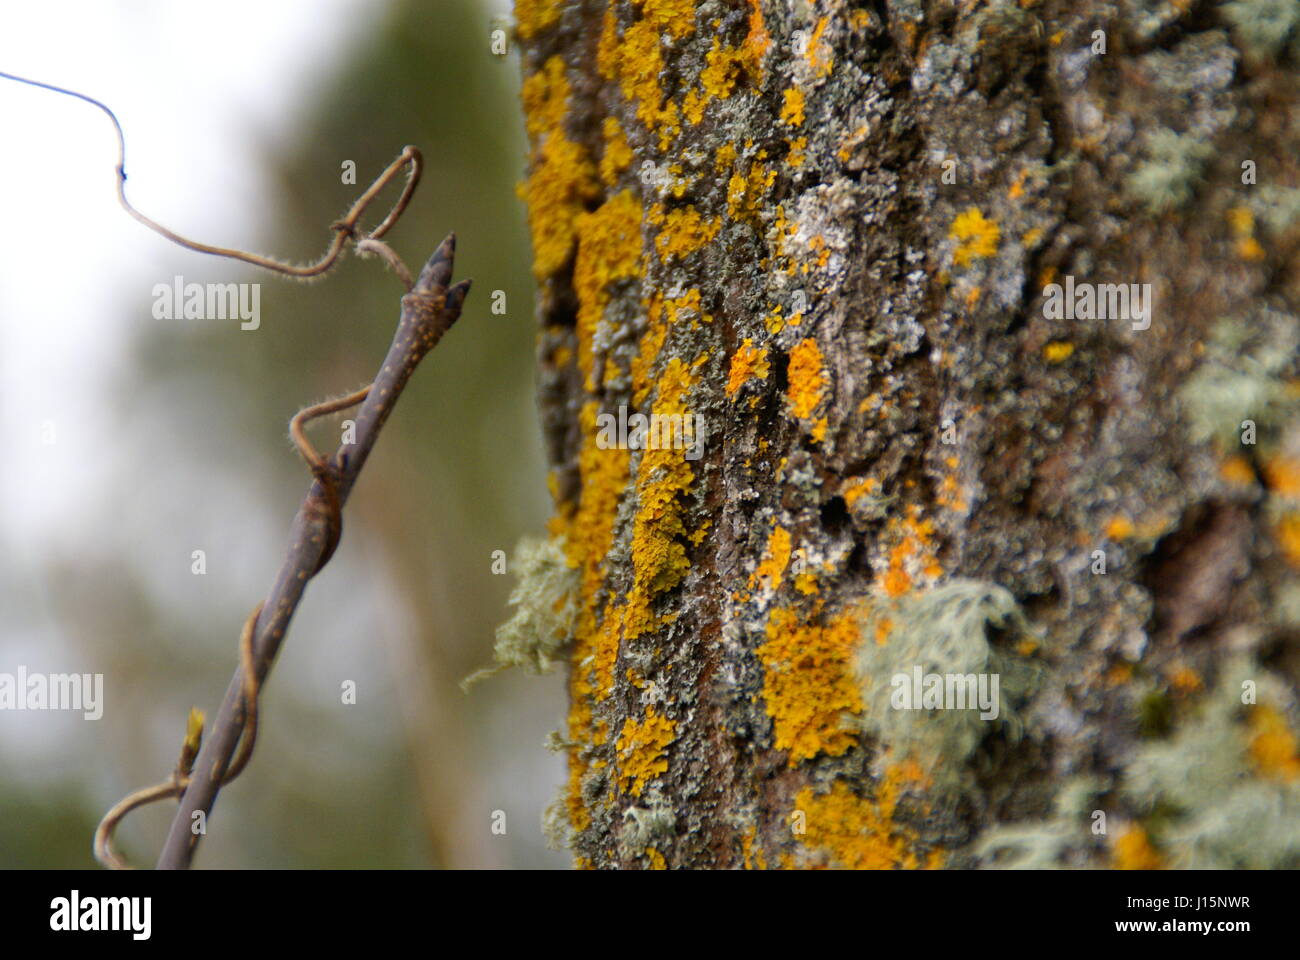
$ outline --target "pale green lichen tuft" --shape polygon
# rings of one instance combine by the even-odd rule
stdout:
[[[1261,433],[1281,424],[1287,417],[1287,409],[1296,403],[1288,391],[1285,375],[1294,363],[1300,344],[1300,336],[1295,317],[1267,308],[1251,319],[1221,320],[1213,330],[1202,362],[1180,389],[1179,395],[1193,441],[1198,443],[1214,439],[1229,447],[1237,446],[1243,421],[1254,421]]]
[[[461,687],[466,690],[476,683],[510,667],[519,667],[529,674],[546,674],[560,661],[562,652],[572,638],[578,605],[579,572],[568,565],[563,538],[548,539],[524,538],[518,545],[510,565],[519,581],[509,597],[509,603],[517,609],[509,620],[497,628],[493,666],[478,671],[462,681]]]
[[[1222,12],[1233,27],[1234,34],[1240,46],[1255,59],[1271,59],[1276,57],[1290,38],[1300,33],[1300,4],[1293,0],[1234,0],[1222,6]]]
[[[1127,179],[1125,188],[1153,214],[1161,214],[1181,206],[1191,198],[1196,183],[1200,180],[1204,165],[1212,151],[1210,144],[1192,134],[1180,134],[1164,128],[1150,132],[1145,141],[1145,157]]]
[[[1242,698],[1243,682],[1255,683],[1258,704],[1286,705],[1289,699],[1285,683],[1252,662],[1239,659],[1228,666],[1220,683],[1195,717],[1183,724],[1170,739],[1145,745],[1125,769],[1121,789],[1125,797],[1143,814],[1159,814],[1159,826],[1153,832],[1169,867],[1184,869],[1275,869],[1300,867],[1300,780],[1262,777],[1251,755],[1252,733]]]
[[[956,580],[923,592],[908,594],[875,609],[864,623],[864,638],[857,663],[864,705],[859,721],[866,732],[889,745],[900,760],[915,759],[928,772],[937,791],[957,791],[968,785],[971,774],[968,761],[995,725],[1012,741],[1020,739],[1024,727],[1016,711],[1038,687],[1039,671],[1031,662],[989,644],[989,627],[1007,632],[1009,641],[1034,638],[1034,632],[1011,593],[997,585],[980,581]],[[996,715],[985,718],[981,709],[897,709],[894,702],[895,677],[911,677],[918,666],[922,675],[961,676],[978,683],[980,677],[997,679]]]

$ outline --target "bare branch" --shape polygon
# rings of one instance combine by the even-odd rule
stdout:
[[[338,540],[341,509],[398,398],[419,363],[457,319],[471,282],[466,280],[449,287],[454,251],[454,236],[449,236],[429,260],[410,293],[402,298],[399,325],[386,358],[373,384],[362,392],[307,409],[294,418],[296,437],[301,436],[303,421],[340,409],[364,399],[357,417],[356,443],[344,443],[330,460],[323,459],[304,439],[299,445],[316,477],[291,526],[289,552],[252,631],[252,658],[255,686],[260,689],[309,580],[328,560]],[[192,829],[194,812],[210,813],[220,788],[235,768],[227,769],[246,722],[246,691],[244,669],[239,668],[232,679],[214,725],[199,754],[157,866],[161,869],[187,868],[200,838]]]

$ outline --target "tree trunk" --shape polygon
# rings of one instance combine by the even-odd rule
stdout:
[[[556,508],[550,536],[575,573],[570,637],[569,783],[555,814],[580,866],[594,867],[1293,866],[1300,862],[1296,681],[1300,671],[1300,392],[1297,388],[1297,11],[1271,0],[969,3],[734,0],[516,0],[531,158],[521,194],[529,208],[538,289],[540,400]]]

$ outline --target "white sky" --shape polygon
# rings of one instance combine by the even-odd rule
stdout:
[[[83,465],[109,461],[117,430],[96,411],[132,338],[126,324],[140,322],[113,307],[125,293],[138,303],[144,297],[136,287],[174,261],[176,249],[129,218],[116,204],[114,190],[115,142],[108,117],[83,101],[0,80],[0,195],[6,228],[0,231],[0,434],[6,438],[8,469],[0,471],[0,543],[7,544],[0,565],[68,537],[96,506],[87,488],[96,473]],[[127,193],[137,208],[184,235],[223,245],[259,248],[257,213],[269,199],[257,173],[255,148],[293,137],[291,118],[337,54],[383,11],[373,0],[229,0],[209,5],[143,0],[116,3],[47,1],[33,4],[6,2],[0,17],[0,69],[85,92],[115,109],[127,135]],[[52,420],[55,443],[42,443]]]

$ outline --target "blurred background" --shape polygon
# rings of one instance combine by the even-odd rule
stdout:
[[[506,620],[513,577],[492,574],[492,553],[542,530],[549,509],[534,400],[532,295],[524,212],[513,191],[525,164],[516,57],[493,54],[490,34],[510,0],[289,0],[203,5],[137,1],[3,5],[0,69],[82,91],[114,107],[127,135],[128,196],[146,214],[193,239],[307,263],[328,245],[328,226],[408,142],[421,148],[428,166],[412,206],[387,239],[416,271],[450,229],[459,235],[456,275],[476,281],[461,321],[416,374],[353,493],[337,556],[308,589],[264,694],[258,751],[245,775],[221,795],[196,862],[199,867],[567,867],[569,856],[546,848],[539,821],[563,780],[563,760],[542,747],[565,713],[562,678],[501,674],[463,695],[456,682],[490,660],[494,626]],[[309,476],[287,439],[287,420],[304,404],[360,387],[374,375],[396,325],[400,283],[377,262],[347,257],[327,279],[303,284],[175,247],[128,218],[113,198],[115,144],[107,117],[83,102],[2,80],[0,111],[0,417],[6,456],[0,475],[0,671],[103,673],[104,717],[90,722],[77,713],[0,711],[0,868],[91,867],[91,832],[105,810],[130,790],[164,779],[173,766],[191,705],[214,715],[236,662],[239,627],[272,583]],[[242,331],[238,320],[155,320],[153,284],[260,282],[261,328]],[[152,865],[175,807],[168,802],[132,814],[117,835],[132,863]],[[338,444],[339,416],[312,428],[322,450]],[[356,705],[342,703],[343,682],[356,681]],[[493,291],[505,292],[505,315],[490,312]],[[494,811],[505,812],[505,835],[493,834]],[[344,162],[356,163],[356,184],[343,183]]]

